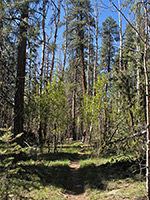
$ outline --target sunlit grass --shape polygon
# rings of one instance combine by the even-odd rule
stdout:
[[[27,187],[28,191],[22,190],[22,199],[46,200],[65,200],[65,198],[67,191],[72,191],[71,173],[70,164],[72,160],[79,158],[78,153],[82,153],[80,157],[80,173],[83,179],[86,196],[88,196],[90,200],[121,200],[125,199],[132,200],[136,199],[141,200],[145,200],[146,193],[145,184],[145,179],[144,175],[133,174],[132,163],[133,161],[133,165],[136,158],[132,155],[126,154],[119,155],[115,155],[104,157],[97,158],[91,155],[90,149],[88,145],[82,144],[82,142],[72,143],[63,145],[61,149],[59,146],[57,153],[48,152],[46,148],[44,150],[44,154],[40,153],[35,160],[31,158],[27,160],[19,162],[19,165],[23,167],[22,177],[26,180],[30,182],[31,187]]]
[[[133,155],[125,154],[127,155],[115,155],[107,157],[102,157],[98,158],[98,157],[93,158],[89,158],[85,160],[81,160],[80,163],[80,167],[86,166],[87,165],[94,164],[98,166],[98,165],[105,164],[109,162],[114,163],[117,161],[119,161],[129,159],[134,159]]]
[[[32,160],[32,159],[20,162],[19,165],[22,165],[24,170],[24,179],[29,178],[30,176],[30,181],[33,186],[33,187],[27,189],[30,191],[28,193],[24,193],[24,191],[22,191],[22,195],[21,199],[25,199],[44,200],[61,200],[65,199],[63,193],[70,183],[68,179],[70,175],[70,167],[69,169],[70,164],[70,160],[68,158],[67,160],[68,154],[66,155],[62,154],[62,159],[59,159],[61,155],[58,154],[52,155],[43,154],[43,157],[41,154],[40,159],[34,160]],[[36,188],[34,183],[37,182],[38,180],[38,184]],[[50,160],[51,157],[54,160]]]
[[[125,165],[133,161],[133,164],[135,159],[132,155],[118,155],[116,156],[112,156],[105,158],[106,157],[98,158],[94,158],[90,159],[82,160],[80,162],[81,171],[83,175],[85,186],[85,190],[90,200],[99,200],[97,199],[106,200],[118,200],[129,199],[133,200],[134,199],[145,200],[146,198],[146,190],[145,179],[143,175],[135,174],[132,173],[132,163],[131,166],[131,170],[130,167],[125,169],[124,166]]]
[[[113,181],[109,181],[108,185],[106,190],[102,190],[87,188],[87,190],[86,191],[91,200],[99,200],[97,199],[106,200],[118,200],[129,199],[134,200],[132,199],[146,200],[146,196],[145,183],[144,181],[141,182],[133,181],[133,179],[123,179],[125,180]]]
[[[46,187],[41,187],[41,189],[35,190],[34,190],[27,195],[24,195],[27,197],[31,199],[38,200],[43,200],[41,199],[46,200],[44,199],[51,200],[65,200],[64,195],[63,197],[62,189],[54,187],[55,186],[44,186]]]

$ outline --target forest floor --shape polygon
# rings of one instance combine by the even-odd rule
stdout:
[[[47,146],[45,146],[42,153],[39,152],[36,157],[35,157],[29,153],[29,158],[19,162],[15,167],[17,168],[18,175],[14,174],[10,180],[9,178],[9,193],[11,197],[10,199],[17,200],[22,200],[26,199],[31,200],[146,200],[145,176],[145,172],[140,173],[140,169],[135,157],[135,156],[129,154],[111,155],[98,157],[95,157],[92,151],[88,146],[79,142],[66,144],[58,148],[58,153],[48,152]],[[0,181],[0,197],[5,194],[5,190],[7,181],[4,181],[3,173],[0,170],[0,176],[2,181]],[[21,195],[19,198],[15,196]]]
[[[73,186],[72,194],[69,194],[65,195],[65,198],[69,200],[89,200],[91,199],[87,197],[84,189],[84,183],[82,178],[81,173],[79,170],[80,166],[80,161],[82,157],[85,154],[81,152],[79,152],[77,158],[71,162],[70,166],[71,170],[71,175],[70,179],[73,181],[71,181]]]

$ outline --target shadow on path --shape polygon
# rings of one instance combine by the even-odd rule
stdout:
[[[40,161],[34,162],[33,163],[33,164],[24,165],[21,167],[25,170],[24,171],[20,173],[20,178],[21,176],[23,180],[30,181],[33,188],[38,179],[41,185],[45,186],[52,185],[56,187],[61,188],[63,189],[65,194],[79,195],[80,194],[84,193],[84,183],[82,175],[79,168],[79,163],[80,159],[85,159],[86,157],[87,156],[76,154],[78,153],[58,153],[56,154],[45,154],[40,158],[43,160],[48,161],[47,164],[43,164],[45,163]],[[62,164],[51,165],[51,161],[55,161],[58,160],[70,160],[71,162],[70,167],[66,164]]]
[[[61,153],[63,154],[59,154],[54,157],[54,155],[49,154],[45,155],[45,160],[51,162],[51,160],[56,160],[60,160],[60,156],[62,158],[61,160],[70,158],[71,162],[70,166],[66,165],[55,165],[53,166],[49,165],[45,165],[44,162],[27,165],[23,166],[23,167],[25,171],[21,174],[23,178],[34,183],[33,177],[38,177],[40,183],[44,186],[52,185],[59,188],[63,188],[64,194],[74,195],[79,196],[77,195],[82,195],[84,193],[85,185],[88,185],[88,187],[99,190],[106,190],[108,182],[113,179],[114,180],[124,179],[129,177],[135,179],[136,176],[131,173],[131,169],[130,168],[135,165],[136,165],[136,161],[125,161],[112,163],[108,163],[101,165],[97,166],[93,164],[89,164],[85,166],[82,168],[80,168],[79,163],[79,161],[86,158],[85,155],[79,154],[67,154]],[[137,173],[139,173],[138,170]]]
[[[72,183],[72,194],[76,195],[83,194],[84,192],[84,183],[82,175],[80,169],[79,171],[80,165],[80,163],[79,163],[82,156],[81,154],[78,154],[77,158],[71,162],[70,166],[71,172],[70,180]]]

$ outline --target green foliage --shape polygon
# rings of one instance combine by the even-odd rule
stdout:
[[[50,84],[48,85],[46,90],[44,89],[43,88],[42,94],[40,98],[40,118],[44,124],[45,120],[46,120],[49,125],[50,123],[51,133],[52,131],[54,135],[57,133],[61,132],[61,134],[65,133],[67,121],[67,101],[64,86],[62,81],[61,80],[57,80],[56,75],[51,85]],[[54,125],[56,125],[56,129],[54,129]]]
[[[16,167],[14,161],[15,157],[22,152],[22,150],[21,146],[16,143],[15,140],[21,136],[22,134],[17,135],[17,137],[13,138],[13,134],[11,132],[11,128],[5,128],[0,130],[2,133],[1,137],[0,138],[0,155],[1,159],[0,164],[0,171],[1,177],[0,186],[1,190],[0,191],[0,195],[1,199],[8,199],[8,198],[10,194],[19,193],[18,188],[16,185],[16,184],[12,178],[12,177],[16,175],[20,169],[21,168]]]
[[[106,73],[110,72],[112,68],[112,64],[114,63],[114,57],[116,53],[115,41],[116,43],[119,39],[119,37],[118,26],[116,22],[112,17],[108,17],[102,24],[103,25],[100,31],[100,35],[102,38],[102,44],[100,52],[101,59],[100,62],[101,71],[102,70]]]
[[[115,156],[103,157],[99,158],[85,159],[80,161],[80,170],[83,176],[85,187],[86,193],[90,199],[103,199],[101,200],[108,199],[113,199],[111,200],[118,199],[128,198],[132,199],[137,198],[142,199],[146,199],[145,196],[146,195],[145,186],[144,176],[141,174],[139,174],[139,168],[136,162],[136,158],[132,155],[128,154],[124,155]]]
[[[123,53],[122,60],[122,65],[123,69],[121,70],[119,69],[118,62],[118,56],[116,56],[116,59],[112,73],[113,75],[113,80],[112,84],[113,86],[112,90],[113,104],[114,102],[117,108],[118,106],[119,113],[118,118],[122,116],[126,116],[126,126],[125,123],[126,128],[126,132],[132,132],[131,129],[134,129],[134,131],[139,131],[143,128],[145,117],[145,110],[144,106],[145,102],[144,97],[145,92],[142,89],[145,84],[143,80],[144,73],[141,67],[142,66],[141,59],[142,61],[142,56],[140,52],[136,52],[137,45],[136,36],[136,35],[132,28],[128,25],[126,28],[124,43]],[[137,72],[139,69],[139,79],[137,76]],[[138,83],[140,85],[138,90],[137,91],[137,87]],[[131,120],[132,118],[132,122],[131,124]]]
[[[83,117],[85,121],[86,130],[92,135],[90,135],[95,141],[95,137],[103,143],[104,142],[102,139],[105,133],[103,128],[102,121],[104,120],[103,118],[103,114],[106,108],[108,108],[108,96],[107,96],[105,87],[106,83],[106,78],[104,74],[102,74],[101,77],[98,77],[97,80],[95,88],[96,94],[95,96],[91,96],[86,94],[84,97],[82,105],[83,115]],[[91,132],[90,127],[91,125],[93,128],[93,130]]]
[[[22,133],[17,135],[16,137],[13,137],[13,133],[11,132],[11,128],[1,128],[0,130],[1,134],[0,139],[0,178],[1,176],[0,185],[0,199],[5,200],[9,199],[10,197],[17,198],[21,198],[22,192],[22,191],[27,192],[27,188],[32,188],[31,183],[31,181],[26,180],[22,178],[22,174],[24,173],[24,169],[22,168],[21,161],[19,161],[20,156],[27,151],[27,148],[23,148],[19,145],[16,143],[17,139],[21,137]],[[34,178],[33,176],[32,179]]]

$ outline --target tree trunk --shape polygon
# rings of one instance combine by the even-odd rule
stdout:
[[[85,72],[84,59],[84,48],[82,43],[80,46],[80,54],[81,68],[82,82],[83,96],[86,92],[86,83]]]
[[[105,137],[107,135],[108,129],[108,109],[105,105],[104,110],[104,127]],[[110,68],[111,64],[111,56],[110,58],[111,54],[110,45],[108,45],[108,56],[107,60],[108,58],[107,66],[107,70],[106,68],[107,72],[107,73],[109,77],[111,70],[111,66]],[[106,99],[105,100],[107,104],[107,95],[109,88],[109,84],[107,81],[106,84],[105,88],[106,94]],[[111,35],[108,37],[111,38]],[[109,41],[111,41],[110,39]]]
[[[86,92],[86,82],[85,71],[84,56],[84,46],[83,42],[84,38],[84,33],[83,26],[81,23],[79,30],[79,36],[78,34],[80,41],[80,48],[79,46],[80,51],[80,55],[81,69],[82,84],[83,96]],[[83,14],[81,10],[80,12],[80,20],[82,23],[83,19]],[[82,4],[80,1],[80,5],[82,8]]]
[[[119,61],[119,67],[121,71],[122,69],[122,51],[123,45],[122,44],[123,40],[122,33],[122,21],[121,14],[119,11],[119,29],[120,43],[120,47],[119,52],[120,50]],[[121,9],[121,7],[120,0],[118,0],[119,8],[120,11]]]
[[[91,37],[90,30],[90,22],[89,20],[88,29],[88,57],[87,70],[87,94],[89,94],[90,83],[89,82],[89,78],[90,64],[90,41]]]
[[[137,31],[136,33],[136,43],[137,57],[136,61],[137,65],[137,98],[139,102],[140,96],[140,43]],[[138,0],[135,2],[137,3],[136,7],[137,5],[136,14],[136,28],[138,31],[139,33],[140,29],[140,23],[139,25],[140,21],[139,23],[140,14],[139,5],[138,7],[139,3],[138,5]]]
[[[24,94],[25,78],[26,60],[26,52],[27,36],[27,32],[28,14],[28,1],[26,4],[25,2],[23,6],[21,9],[21,16],[20,27],[20,31],[19,36],[20,34],[20,40],[18,46],[17,66],[16,88],[15,98],[15,102],[14,113],[15,114],[14,121],[14,134],[15,136],[20,133],[23,132],[24,118]],[[19,144],[22,145],[23,143],[23,142],[21,138],[17,140]]]
[[[2,38],[3,36],[2,35],[3,25],[1,13],[0,14],[0,69],[2,69],[2,49],[3,43]],[[0,5],[1,7],[1,3]]]
[[[57,151],[57,141],[56,128],[56,124],[54,124],[54,132],[53,139],[54,149],[54,153],[58,152]]]
[[[147,142],[146,147],[147,145],[146,156],[146,179],[147,195],[147,199],[150,200],[150,124],[149,107],[149,97],[150,99],[149,94],[150,96],[149,91],[149,78],[147,66],[147,51],[148,35],[148,15],[147,4],[148,2],[143,0],[143,3],[145,11],[145,34],[144,51],[144,67],[145,75],[146,91],[146,108],[147,120],[146,118],[147,122],[147,130],[146,128],[147,134]]]
[[[76,139],[76,133],[75,126],[76,128],[75,119],[75,105],[76,97],[75,99],[76,92],[75,94],[75,89],[73,90],[72,103],[72,134],[74,142]]]
[[[0,70],[2,70],[3,64],[3,57],[2,59],[3,55],[2,57],[3,45],[3,39],[2,41],[3,36],[2,31],[3,31],[3,27],[2,14],[1,16],[2,10],[0,10]],[[3,76],[1,72],[0,75],[0,79],[1,81],[3,77],[1,76]],[[2,2],[0,2],[0,8],[2,8]],[[0,89],[0,96],[2,96],[1,91]]]
[[[65,14],[66,18],[65,25],[65,40],[64,53],[64,57],[62,71],[62,78],[64,78],[64,73],[66,62],[67,48],[68,44],[67,39],[68,41],[68,6]]]
[[[46,0],[43,0],[43,12],[42,27],[42,35],[43,39],[42,50],[42,57],[41,61],[40,74],[40,86],[39,95],[40,97],[41,98],[43,84],[43,75],[44,67],[45,59],[45,55],[46,39],[45,27],[46,11]],[[42,149],[43,142],[42,127],[43,127],[41,119],[41,113],[40,114],[40,121],[38,133],[39,133],[39,143],[41,147],[41,151]],[[41,112],[41,99],[40,98],[40,112]]]
[[[53,46],[54,44],[52,55],[52,60],[50,74],[49,82],[51,83],[52,79],[53,72],[54,66],[55,56],[56,48],[56,44],[58,29],[58,25],[60,21],[60,4],[59,2],[58,9],[58,18],[57,20],[55,15],[55,30],[54,37]]]
[[[76,140],[77,139],[76,132],[76,124],[75,120],[76,116],[76,91],[77,77],[77,66],[75,66],[74,79],[74,85],[72,99],[72,132],[73,140]]]
[[[97,95],[96,94],[95,90],[96,76],[96,68],[97,64],[98,50],[98,12],[99,8],[97,4],[96,0],[94,2],[94,6],[95,20],[95,58],[94,62],[93,77],[93,96]]]

